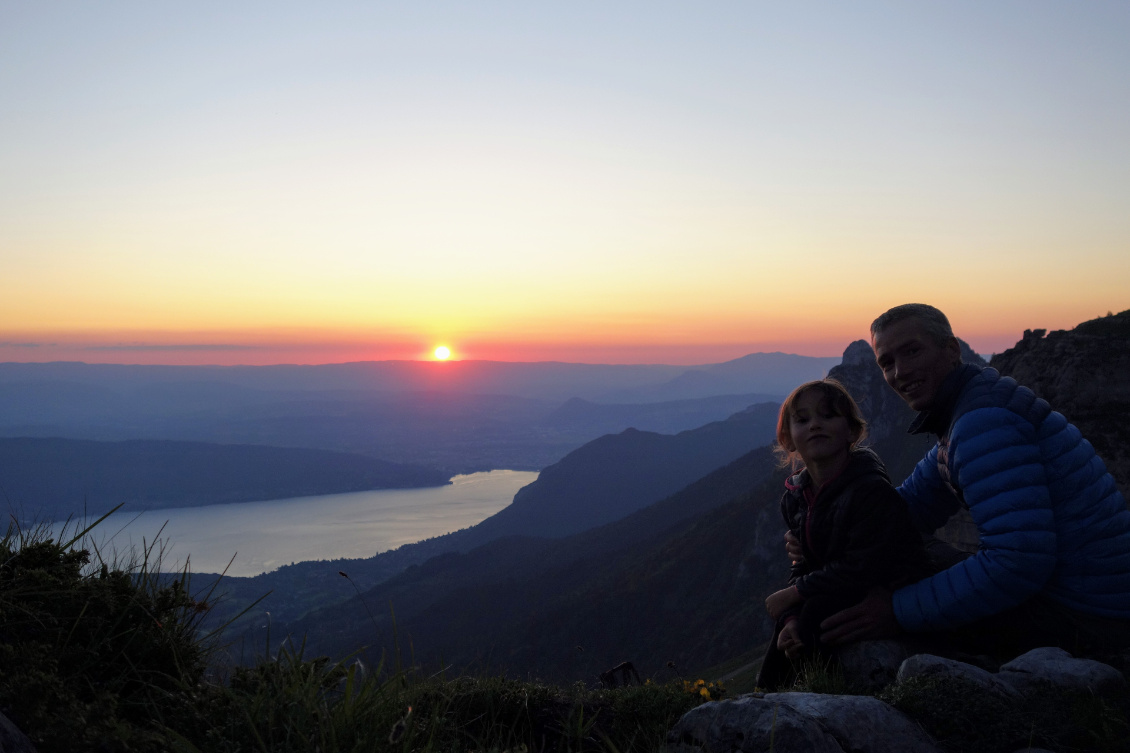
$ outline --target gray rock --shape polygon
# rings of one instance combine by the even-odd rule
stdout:
[[[899,668],[897,675],[897,681],[902,682],[915,677],[932,677],[941,676],[962,679],[977,685],[1004,697],[1015,697],[1020,694],[1011,684],[1004,682],[1001,678],[978,667],[954,660],[927,654],[919,654],[906,659]]]
[[[0,753],[36,753],[36,749],[27,736],[13,723],[4,715],[0,713]]]
[[[940,751],[932,739],[913,721],[896,709],[871,696],[837,695],[824,695],[809,693],[778,693],[765,695],[765,700],[777,701],[814,720],[827,732],[834,737],[846,753],[897,753],[912,752],[931,753]]]
[[[773,751],[782,753],[940,753],[940,749],[920,727],[899,711],[871,696],[829,695],[806,693],[774,693],[765,695],[748,695],[731,700],[705,704],[685,714],[668,735],[668,753],[688,753],[692,751],[729,752]]]
[[[1047,647],[1035,649],[1001,666],[998,676],[1000,680],[1022,692],[1041,684],[1050,684],[1066,688],[1096,692],[1123,687],[1127,680],[1117,669],[1098,661],[1074,658],[1071,654],[1060,648]]]
[[[851,689],[866,693],[872,693],[882,689],[894,681],[901,664],[913,653],[904,643],[894,640],[878,640],[853,643],[843,647],[835,653]]]
[[[834,737],[823,730],[815,720],[794,710],[786,704],[753,695],[749,695],[730,700],[706,703],[686,713],[668,733],[668,753],[689,753],[703,751],[714,753],[759,753],[770,750],[780,753],[845,753]]]

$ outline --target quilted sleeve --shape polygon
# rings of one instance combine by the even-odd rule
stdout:
[[[970,411],[955,423],[950,439],[951,467],[981,537],[981,550],[970,558],[934,576],[897,591],[894,596],[895,615],[902,627],[910,632],[957,627],[1017,605],[1041,590],[1053,573],[1056,561],[1056,537],[1047,477],[1033,424],[1022,416],[1004,408],[988,407]]]
[[[938,472],[937,463],[938,447],[934,446],[924,459],[917,464],[912,474],[898,488],[899,493],[905,501],[912,522],[917,530],[925,534],[931,533],[939,528],[957,511],[960,504],[957,498],[943,480]]]

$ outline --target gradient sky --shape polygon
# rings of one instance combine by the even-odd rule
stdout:
[[[1063,328],[1130,305],[1130,2],[602,3],[49,3],[0,1],[0,361],[74,360],[135,363],[304,363],[426,356],[442,342],[459,358],[690,363],[720,361],[761,350],[837,356],[883,309],[908,301],[930,302],[948,312],[957,332],[983,354],[1008,348],[1027,327]]]

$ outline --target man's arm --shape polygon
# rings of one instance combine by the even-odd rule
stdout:
[[[938,470],[938,448],[936,444],[916,466],[911,474],[897,489],[905,503],[912,522],[919,531],[926,534],[932,533],[943,525],[959,508],[960,502],[943,480]]]
[[[821,641],[828,644],[839,644],[894,637],[902,632],[892,608],[892,596],[890,591],[881,587],[874,587],[862,602],[830,616],[821,623],[822,632]]]
[[[1055,524],[1044,466],[1033,425],[1023,417],[1003,408],[982,408],[968,412],[954,425],[950,440],[951,466],[981,538],[981,550],[970,558],[934,576],[896,591],[891,602],[897,623],[910,632],[957,627],[1017,605],[1041,590],[1052,574],[1056,560]]]

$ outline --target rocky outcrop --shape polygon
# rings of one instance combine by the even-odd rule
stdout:
[[[1079,428],[1103,459],[1125,496],[1130,499],[1130,394],[1130,310],[1085,322],[1070,330],[1058,330],[1049,333],[1042,329],[1028,330],[1014,347],[991,358],[990,366],[1028,387]]]
[[[0,753],[36,753],[36,749],[28,737],[13,723],[4,715],[0,713]]]
[[[1022,693],[1042,684],[1065,687],[1097,693],[1118,689],[1126,685],[1126,679],[1115,667],[1093,660],[1075,658],[1061,648],[1047,647],[1033,650],[1001,666],[998,678]]]
[[[733,700],[706,703],[685,714],[668,735],[669,753],[699,753],[705,751],[728,751],[750,753],[772,750],[778,753],[804,752],[809,753],[899,753],[905,751],[931,752],[940,750],[924,731],[901,712],[871,696],[823,695],[811,693],[772,693],[747,695]]]
[[[668,752],[740,751],[745,752],[773,750],[777,753],[817,751],[831,753],[878,753],[882,751],[941,751],[939,745],[912,719],[876,697],[859,695],[828,695],[788,692],[765,694],[756,693],[729,700],[706,703],[685,714],[668,734]],[[905,659],[897,671],[896,686],[926,680],[957,682],[958,687],[970,688],[997,698],[1004,708],[1021,701],[1027,693],[1050,688],[1073,692],[1100,693],[1123,688],[1127,679],[1114,667],[1091,660],[1077,659],[1059,648],[1041,648],[1026,653],[993,673],[962,662],[923,653]],[[887,658],[891,647],[885,646],[877,653]]]

